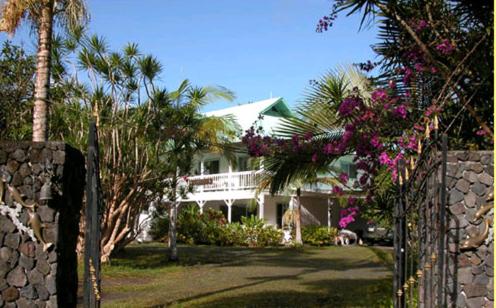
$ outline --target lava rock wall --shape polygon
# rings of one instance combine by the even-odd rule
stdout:
[[[482,207],[493,202],[486,199],[494,189],[493,160],[493,152],[489,151],[470,152],[464,151],[448,151],[447,174],[448,205],[449,207],[448,242],[447,295],[448,307],[493,307],[494,295],[493,285],[494,267],[493,262],[494,258],[493,233],[493,208],[479,219],[475,219],[476,212]],[[462,249],[463,243],[469,237],[478,237],[484,230],[486,218],[490,220],[489,232],[488,236],[480,246],[466,250]]]
[[[16,188],[21,194],[26,204],[38,203],[36,210],[43,224],[42,233],[45,241],[54,244],[45,252],[41,243],[24,232],[14,223],[14,219],[6,214],[0,216],[0,306],[11,307],[75,307],[77,296],[77,264],[76,245],[78,233],[80,210],[82,206],[85,178],[85,167],[83,154],[71,147],[61,142],[36,143],[28,142],[0,142],[0,171],[8,181],[0,184]],[[53,172],[52,183],[52,200],[40,202],[39,196],[48,165]],[[18,220],[24,226],[28,227],[29,215],[27,208],[22,208]],[[3,202],[13,209],[12,196],[7,190]]]

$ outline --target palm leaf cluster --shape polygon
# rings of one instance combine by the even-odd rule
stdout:
[[[344,98],[357,92],[363,93],[364,97],[368,96],[370,86],[368,80],[353,67],[348,67],[328,72],[320,78],[311,82],[300,105],[296,108],[295,116],[283,120],[280,126],[275,131],[275,139],[284,140],[281,149],[263,158],[263,162],[265,173],[262,174],[262,188],[268,187],[271,193],[280,192],[292,184],[299,183],[300,187],[304,184],[324,183],[333,185],[337,184],[337,170],[331,163],[347,152],[339,155],[324,155],[317,151],[324,148],[326,144],[337,141],[341,138],[345,121],[337,115],[337,111]],[[291,143],[295,136],[299,136],[303,147],[297,151],[291,150]]]

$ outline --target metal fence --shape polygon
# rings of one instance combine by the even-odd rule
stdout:
[[[446,306],[446,232],[446,198],[447,135],[440,136],[436,135],[426,140],[419,148],[419,155],[416,162],[413,158],[409,161],[400,161],[397,166],[399,192],[394,212],[394,246],[395,256],[393,284],[394,292],[394,307],[442,307]]]

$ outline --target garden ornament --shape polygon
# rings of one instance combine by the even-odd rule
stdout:
[[[473,219],[472,222],[473,223],[480,219],[488,212],[493,208],[493,204],[489,203],[485,205],[484,205],[479,208],[475,214]],[[493,201],[494,197],[494,196],[493,192],[491,192],[486,199],[487,202]]]
[[[14,187],[8,184],[4,184],[4,178],[0,182],[0,201],[3,205],[8,207],[3,200],[5,190],[4,185],[6,185],[12,199],[17,205],[17,209],[12,209],[5,213],[9,212],[12,214],[8,215],[13,219],[14,224],[21,230],[21,229],[26,232],[29,231],[17,218],[20,212],[22,207],[27,208],[29,220],[28,219],[28,224],[31,228],[33,233],[29,236],[35,235],[34,236],[39,242],[43,244],[43,251],[47,251],[53,244],[46,241],[43,236],[42,231],[43,225],[40,218],[39,214],[36,213],[36,207],[39,205],[35,202],[28,204],[24,201],[19,191]]]
[[[487,219],[483,222],[485,223],[484,228],[484,230],[479,234],[469,238],[463,241],[462,242],[460,246],[460,250],[464,251],[465,250],[475,249],[479,247],[485,240],[488,236],[489,232],[490,219]]]

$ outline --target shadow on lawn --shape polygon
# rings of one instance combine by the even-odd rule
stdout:
[[[249,266],[253,265],[274,266],[279,266],[303,268],[318,270],[328,269],[337,270],[345,270],[351,267],[356,268],[382,267],[380,263],[367,260],[352,260],[344,258],[348,248],[337,248],[336,252],[342,255],[329,258],[315,258],[317,248],[296,249],[294,248],[257,248],[235,247],[201,246],[179,246],[179,255],[180,259],[178,263],[167,261],[168,252],[168,248],[164,247],[155,246],[143,245],[138,245],[129,247],[114,256],[112,260],[112,265],[123,266],[136,269],[150,269],[161,268],[174,265],[187,266],[191,266],[205,264],[211,264],[221,266]],[[375,248],[373,253],[381,259],[381,261],[385,261]]]
[[[207,293],[187,298],[161,305],[157,305],[152,307],[167,307],[172,304],[177,304],[181,307],[192,307],[196,306],[200,307],[386,307],[390,305],[391,291],[392,287],[390,278],[372,279],[368,280],[348,279],[329,279],[316,281],[309,283],[303,283],[311,286],[311,291],[298,292],[290,291],[272,291],[252,292],[244,294],[234,295],[227,295],[199,303],[190,302],[209,296],[237,289],[284,278],[285,277],[274,277],[261,280],[254,283]]]
[[[183,297],[166,300],[156,307],[163,307],[173,304],[190,307],[200,301],[202,307],[324,307],[370,307],[387,306],[387,299],[390,298],[391,282],[386,265],[389,260],[382,251],[363,247],[347,248],[309,248],[302,249],[268,248],[223,247],[211,246],[180,246],[179,248],[180,259],[179,266],[192,266],[200,264],[214,265],[219,268],[229,267],[260,266],[274,269],[265,275],[246,277],[247,281],[210,291],[203,291],[198,290]],[[113,258],[112,265],[141,270],[154,270],[178,264],[167,262],[168,249],[157,244],[132,245]],[[270,286],[279,283],[304,286],[304,291],[264,290],[259,292],[256,286],[268,283]],[[345,271],[353,269],[353,274],[333,279],[326,270]],[[297,268],[301,270],[289,275],[283,268]],[[307,282],[308,274],[317,279]],[[321,277],[313,276],[319,272],[323,272]],[[277,268],[282,269],[277,276]]]

